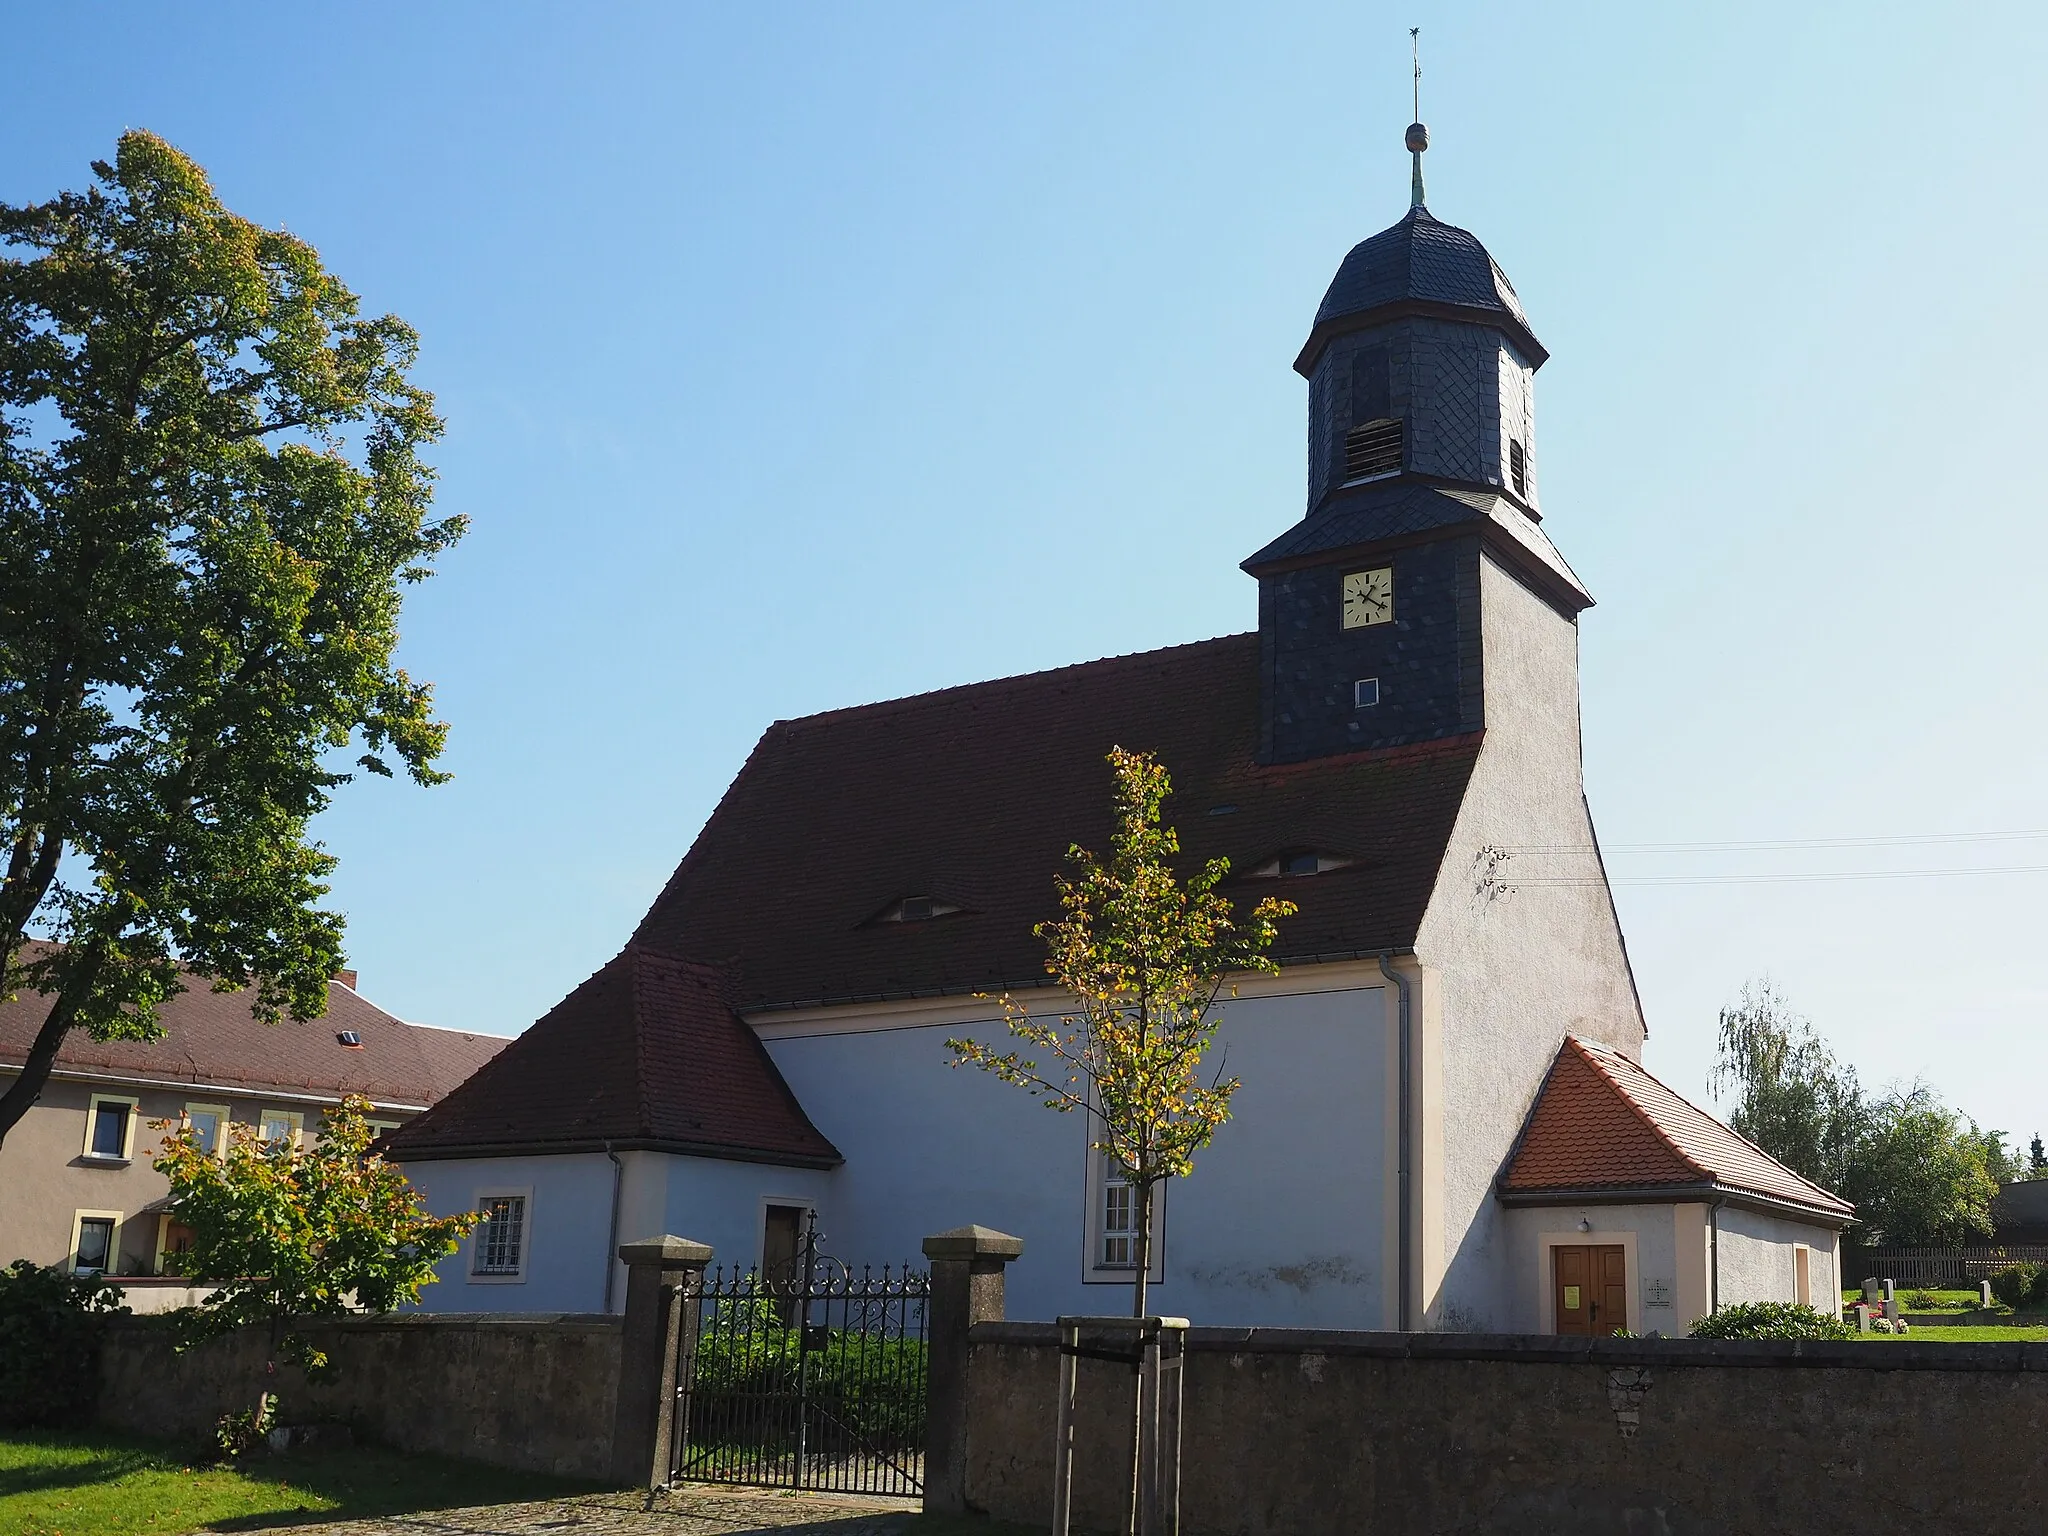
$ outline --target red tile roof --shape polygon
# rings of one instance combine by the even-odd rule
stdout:
[[[1839,1218],[1852,1215],[1855,1207],[1789,1169],[1650,1075],[1637,1063],[1607,1047],[1570,1036],[1563,1043],[1531,1111],[1501,1183],[1503,1192],[1514,1196],[1639,1188],[1647,1194],[1713,1186]]]
[[[731,1010],[723,978],[714,968],[673,958],[636,942],[592,976],[435,1109],[391,1134],[386,1143],[394,1159],[410,1160],[491,1154],[648,1149],[822,1168],[842,1161],[837,1150],[810,1122],[752,1030]]]
[[[1043,983],[1044,948],[1031,929],[1055,913],[1054,881],[1070,843],[1102,848],[1110,832],[1111,774],[1104,758],[1113,745],[1156,752],[1174,779],[1167,815],[1180,831],[1185,868],[1222,854],[1242,873],[1284,851],[1317,851],[1354,861],[1343,870],[1269,885],[1302,909],[1281,925],[1280,959],[1351,956],[1412,946],[1480,745],[1477,735],[1268,769],[1253,761],[1259,733],[1259,636],[1245,634],[777,723],[766,732],[637,932],[661,950],[717,963],[731,976],[741,1009],[987,990]],[[964,910],[925,922],[870,921],[907,896],[929,896]]]
[[[216,993],[206,979],[187,975],[184,990],[159,1010],[165,1036],[155,1041],[95,1041],[78,1029],[67,1034],[53,1070],[173,1085],[207,1085],[253,1093],[274,1090],[334,1098],[357,1092],[384,1108],[429,1106],[505,1047],[504,1038],[408,1024],[372,1004],[340,981],[330,982],[326,1016],[313,1021],[266,1024],[252,1014],[250,992]],[[0,1004],[0,1070],[20,1067],[53,1001],[47,994],[25,991]],[[336,1035],[353,1030],[362,1041],[359,1050],[343,1046]]]

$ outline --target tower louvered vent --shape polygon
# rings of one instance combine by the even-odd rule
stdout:
[[[1511,439],[1509,443],[1510,476],[1512,488],[1517,496],[1526,497],[1527,491],[1526,476],[1526,457],[1522,442]]]
[[[1345,438],[1345,478],[1350,481],[1398,472],[1403,466],[1405,430],[1404,419],[1373,419],[1350,429]]]

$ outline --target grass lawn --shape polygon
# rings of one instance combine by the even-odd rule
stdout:
[[[1873,1333],[1855,1335],[1858,1341],[1868,1340],[1878,1342],[1995,1343],[2048,1342],[2048,1326],[1936,1326],[1914,1327],[1910,1334],[1902,1335]]]
[[[0,1437],[0,1536],[128,1536],[128,1532],[175,1536],[206,1526],[250,1530],[311,1521],[523,1500],[587,1491],[594,1485],[369,1447],[252,1458],[239,1467],[207,1465],[179,1447],[95,1433],[20,1432]]]

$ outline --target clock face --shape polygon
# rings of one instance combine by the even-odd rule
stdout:
[[[1384,567],[1345,574],[1342,586],[1342,628],[1349,629],[1390,622],[1393,616],[1392,569]]]

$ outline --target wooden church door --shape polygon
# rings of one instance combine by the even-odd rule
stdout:
[[[1568,1245],[1554,1248],[1554,1301],[1555,1331],[1559,1334],[1608,1336],[1627,1326],[1627,1280],[1625,1250],[1621,1245]]]

